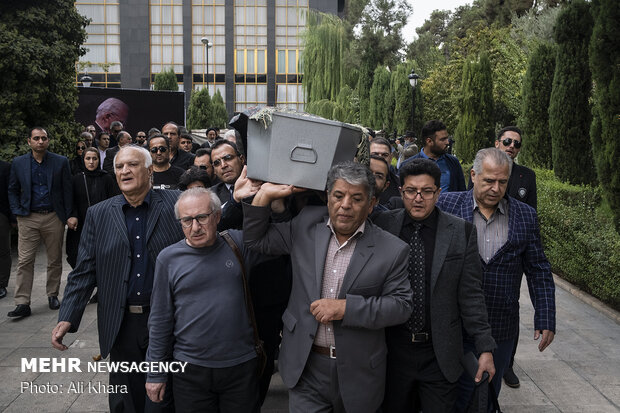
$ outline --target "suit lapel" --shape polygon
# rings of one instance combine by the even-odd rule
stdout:
[[[438,217],[437,224],[435,245],[431,270],[431,295],[434,289],[437,279],[446,257],[453,238],[454,227],[452,223],[445,222],[445,214],[438,210]]]
[[[349,290],[372,255],[372,248],[374,245],[374,238],[372,233],[374,229],[371,224],[367,220],[364,234],[358,239],[355,249],[344,277],[338,298],[344,298]]]
[[[315,225],[315,258],[316,280],[315,287],[316,285],[315,299],[319,299],[321,295],[322,282],[325,262],[331,234],[331,230],[327,226],[325,220]]]
[[[123,242],[129,248],[131,247],[129,241],[127,232],[127,228],[124,215],[122,210],[123,198],[121,194],[111,206],[111,217],[112,225],[115,227],[120,238]]]
[[[148,206],[149,210],[147,214],[146,233],[146,240],[148,244],[148,242],[157,222],[161,212],[162,207],[162,203],[160,198],[156,191],[151,191],[151,205]]]
[[[47,183],[48,191],[50,198],[50,203],[52,199],[52,184],[54,171],[55,169],[54,160],[48,153],[45,160],[48,164],[46,165],[48,166],[47,171]]]

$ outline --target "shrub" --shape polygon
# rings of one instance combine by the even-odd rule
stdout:
[[[620,310],[620,235],[614,230],[613,217],[609,211],[601,207],[602,191],[600,187],[570,185],[559,181],[554,175],[553,171],[536,169],[538,196],[538,213],[545,252],[555,273],[615,308]]]

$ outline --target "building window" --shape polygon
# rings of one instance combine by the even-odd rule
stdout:
[[[76,85],[80,82],[79,78],[87,72],[93,79],[92,86],[101,87],[120,87],[120,33],[119,4],[118,0],[82,0],[75,3],[78,12],[92,20],[86,28],[87,36],[84,46],[87,50],[86,54],[80,58],[77,67]]]
[[[210,94],[212,97],[216,89],[220,90],[223,98],[225,98],[225,85],[224,80],[226,63],[225,54],[225,0],[192,0],[192,57],[194,85],[194,89],[202,89],[208,81]],[[205,36],[211,45],[209,49],[200,41]]]
[[[177,75],[177,78],[182,79],[183,69],[183,19],[182,0],[149,0],[150,22],[150,37],[151,79],[154,79],[153,75],[172,68]]]
[[[308,10],[308,0],[276,0],[276,94],[276,105],[290,108],[300,111],[304,110],[304,95],[301,83],[302,66],[301,53],[303,46],[303,41],[299,34],[305,29]]]
[[[249,107],[267,104],[266,68],[267,56],[267,0],[234,0],[234,9],[235,81],[235,111],[241,111]]]

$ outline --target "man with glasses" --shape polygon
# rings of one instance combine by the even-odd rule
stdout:
[[[158,257],[155,272],[149,328],[150,341],[147,356],[149,362],[167,361],[171,354],[174,359],[188,363],[184,372],[175,374],[172,383],[176,412],[200,411],[259,412],[257,353],[254,347],[253,332],[246,307],[242,277],[243,268],[233,250],[216,230],[222,213],[218,196],[206,188],[191,188],[182,193],[175,206],[176,216],[185,235],[184,239],[163,250]],[[244,260],[245,268],[251,269],[260,259],[260,255],[244,248],[241,231],[230,230],[229,234]],[[166,374],[148,374],[147,393],[152,401],[159,402],[166,387]]]
[[[153,162],[153,189],[177,189],[180,178],[185,171],[182,169],[170,164],[169,160],[170,156],[170,147],[168,139],[163,135],[154,135],[148,139],[147,143]]]
[[[46,290],[49,308],[56,311],[60,305],[58,296],[62,272],[62,247],[65,223],[69,224],[69,229],[75,229],[75,225],[68,223],[73,204],[71,173],[68,158],[48,151],[49,141],[47,132],[42,127],[34,127],[30,131],[27,141],[31,149],[29,153],[15,158],[12,163],[9,181],[8,193],[11,212],[17,217],[18,233],[18,261],[15,294],[16,309],[8,313],[8,317],[28,317],[31,313],[31,296],[34,274],[34,263],[38,247],[41,241],[45,244],[47,256],[47,277]]]
[[[458,389],[458,379],[463,371],[462,364],[463,352],[462,329],[475,338],[476,349],[481,354],[476,379],[480,381],[485,370],[492,377],[495,371],[492,353],[495,347],[487,317],[481,283],[482,275],[478,254],[476,231],[472,224],[441,211],[435,205],[440,193],[441,171],[434,161],[426,159],[415,159],[400,170],[401,191],[404,208],[380,213],[373,217],[374,223],[409,244],[409,279],[413,292],[413,314],[406,323],[386,329],[388,353],[386,391],[383,407],[385,412],[408,412],[422,410],[426,412],[451,412],[456,401]],[[422,405],[415,405],[418,399]]]
[[[170,146],[170,164],[178,167],[186,171],[193,163],[194,155],[183,150],[179,150],[180,142],[180,128],[175,122],[167,122],[162,128],[162,134],[169,140]]]
[[[387,205],[390,198],[399,196],[398,188],[399,184],[398,176],[395,170],[391,164],[392,158],[392,147],[388,140],[379,137],[373,139],[370,143],[370,156],[377,156],[383,158],[387,163],[389,168],[389,172],[387,179],[388,184],[378,197],[380,205]]]
[[[211,188],[213,192],[217,194],[223,206],[227,202],[231,201],[234,188],[234,184],[240,176],[243,169],[244,162],[244,158],[238,150],[236,145],[229,141],[221,139],[216,141],[211,149],[211,158],[214,172],[220,182]]]
[[[474,184],[471,191],[442,194],[437,205],[441,210],[453,214],[473,223],[477,230],[479,255],[483,271],[483,289],[493,336],[498,346],[494,354],[497,374],[492,383],[497,396],[500,392],[502,376],[509,363],[519,332],[519,306],[520,288],[524,273],[527,279],[531,301],[534,307],[534,340],[541,339],[537,349],[542,352],[553,342],[555,330],[555,287],[549,264],[543,250],[536,211],[528,205],[505,195],[512,167],[512,159],[503,151],[496,148],[486,148],[477,152],[470,176]],[[473,383],[464,377],[460,381],[459,411],[464,411],[473,390]],[[472,347],[471,339],[465,338],[465,349]]]
[[[145,132],[143,131],[138,131],[135,138],[135,144],[139,146],[145,146],[146,141],[147,137]]]
[[[194,159],[194,165],[206,171],[210,178],[212,183],[217,183],[217,181],[214,173],[213,166],[211,162],[211,148],[201,148],[196,151],[196,155]]]
[[[443,193],[455,191],[464,191],[466,188],[464,176],[459,160],[451,154],[447,153],[450,143],[446,125],[437,120],[431,120],[424,125],[421,131],[421,137],[424,147],[418,154],[402,162],[400,168],[415,159],[422,158],[430,159],[436,162],[441,171],[441,188]]]
[[[156,258],[163,249],[183,239],[183,233],[174,216],[174,205],[179,195],[178,191],[154,191],[151,187],[152,165],[149,150],[131,144],[120,149],[114,160],[116,179],[122,193],[92,206],[88,211],[80,243],[80,251],[75,269],[69,274],[57,325],[52,332],[52,345],[59,350],[67,350],[67,345],[63,344],[63,337],[69,332],[77,332],[85,308],[94,288],[98,288],[98,332],[100,352],[104,359],[109,353],[111,362],[142,362],[148,346],[148,321]],[[169,403],[154,404],[147,399],[145,387],[146,374],[110,372],[109,384],[125,390],[109,394],[109,411],[114,412],[139,412],[174,411]]]

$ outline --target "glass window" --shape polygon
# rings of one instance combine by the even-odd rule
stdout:
[[[256,72],[255,67],[254,50],[247,50],[247,64],[246,73],[254,73]]]
[[[286,73],[286,51],[284,50],[278,50],[277,57],[278,63],[277,61],[278,68],[277,73],[282,73],[282,74]]]
[[[244,50],[238,50],[237,53],[237,57],[236,72],[239,73],[245,73],[244,62]]]
[[[259,73],[266,73],[266,60],[265,58],[266,54],[266,50],[258,50],[257,53],[257,68],[256,72]]]
[[[289,50],[288,53],[288,73],[297,73],[296,58],[296,50]]]

